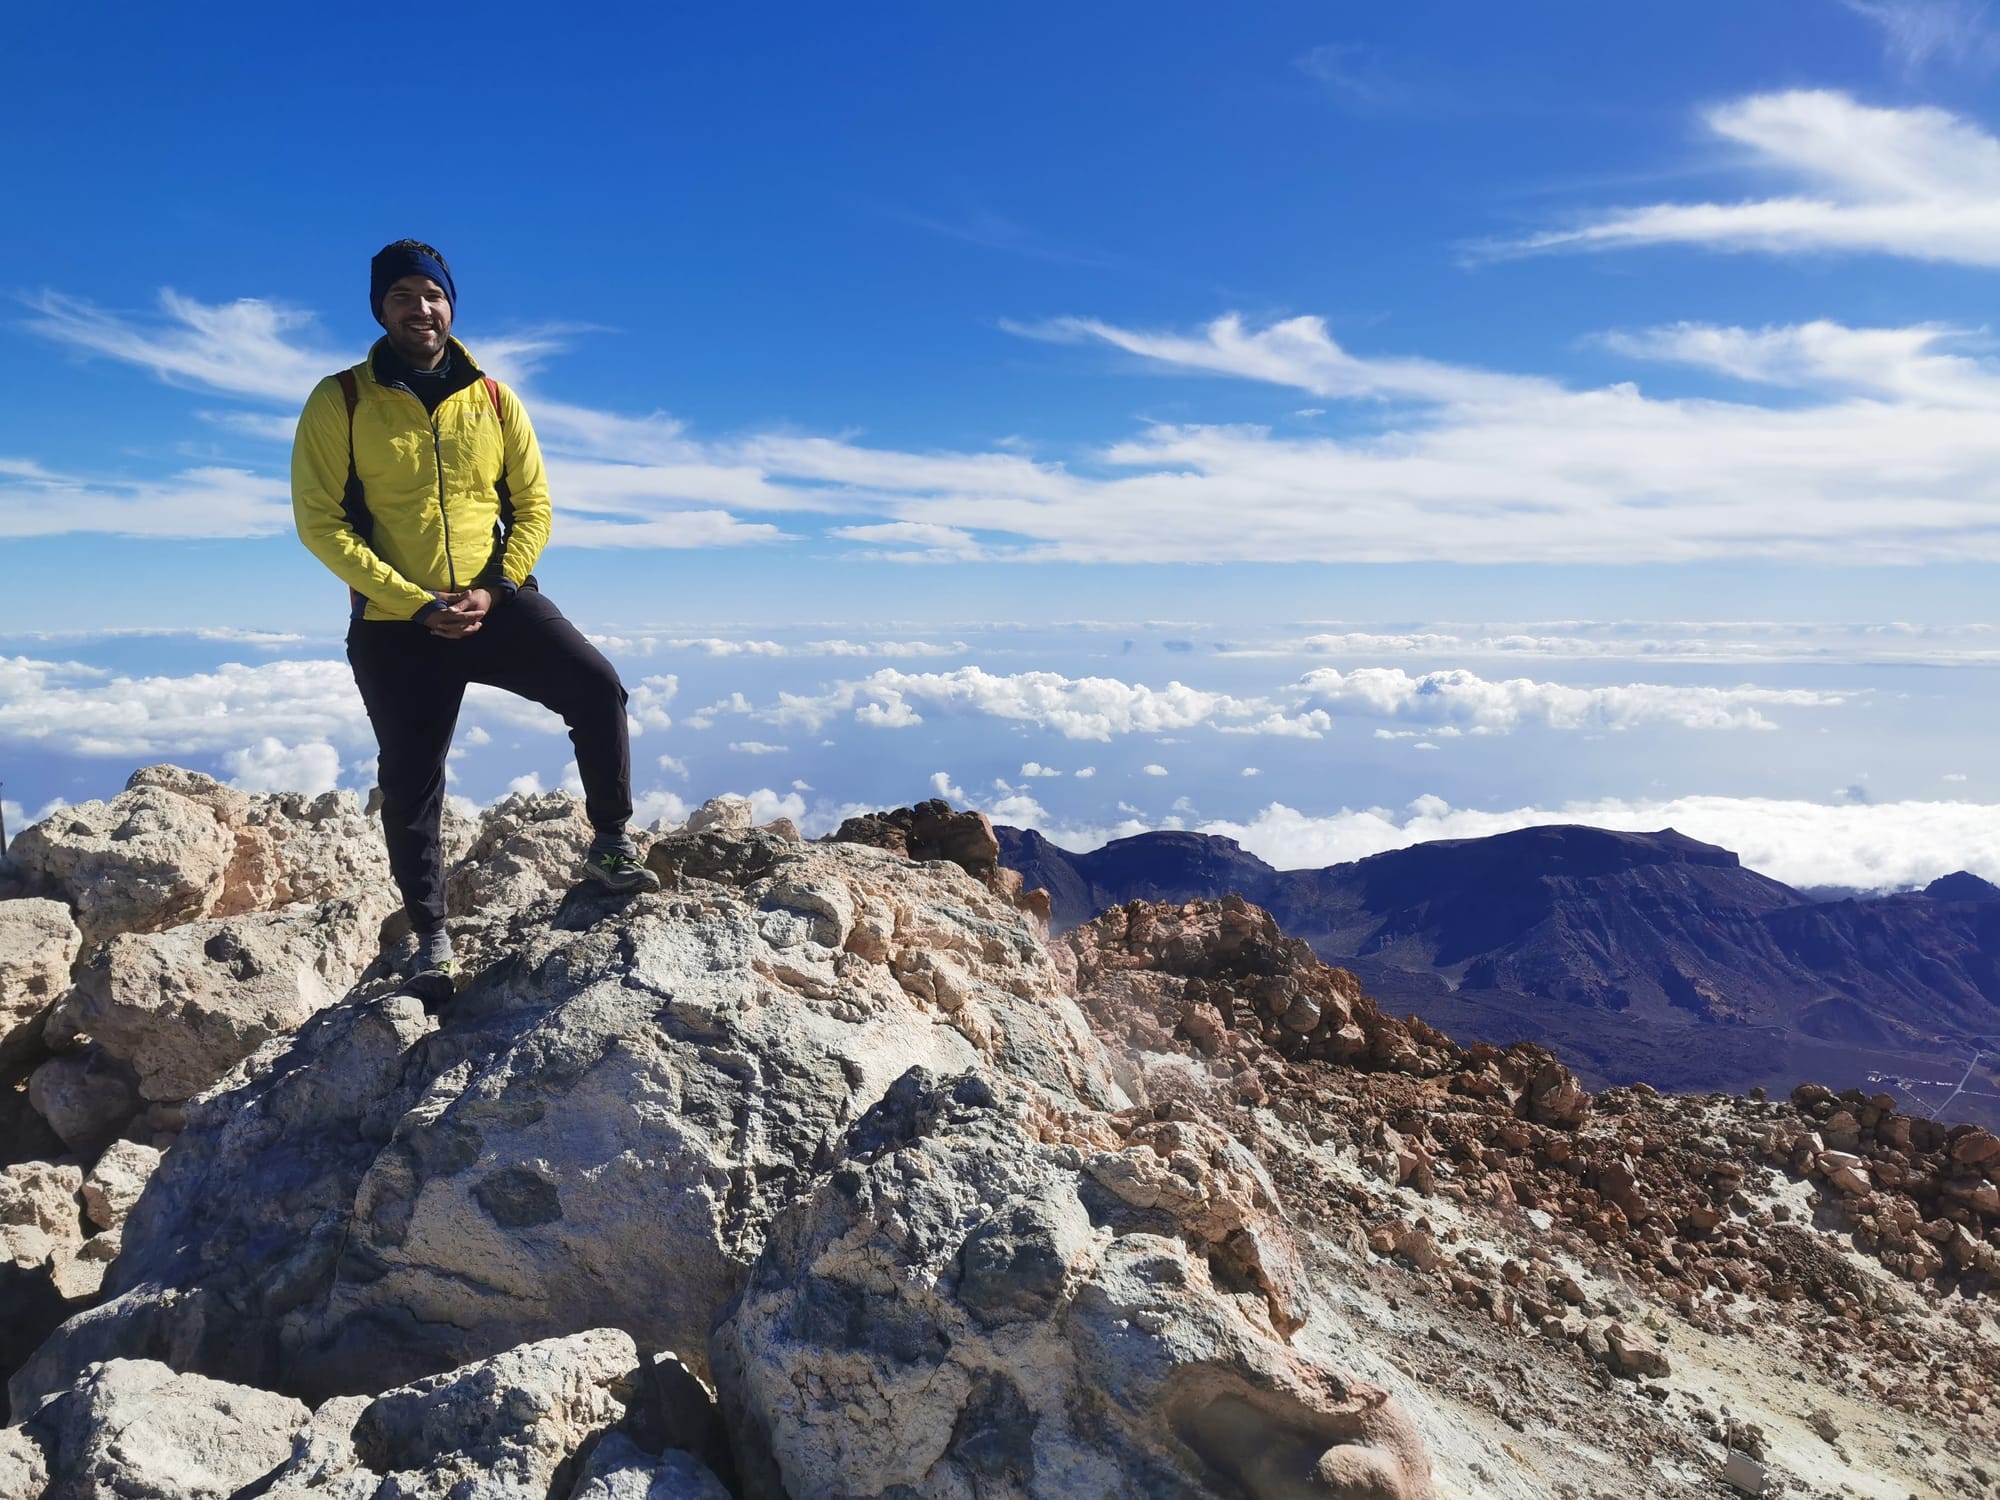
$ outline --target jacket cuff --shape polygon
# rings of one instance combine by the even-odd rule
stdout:
[[[496,603],[512,597],[517,591],[518,586],[506,578],[504,574],[497,571],[490,575],[481,577],[475,580],[473,587],[486,589],[494,595]]]
[[[423,622],[434,612],[444,607],[441,600],[433,598],[421,607],[410,617],[413,622]]]

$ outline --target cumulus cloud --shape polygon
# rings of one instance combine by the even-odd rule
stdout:
[[[819,695],[781,694],[779,705],[759,715],[775,723],[800,722],[812,730],[841,713],[852,711],[857,721],[877,727],[899,727],[923,722],[915,703],[939,712],[968,713],[1033,724],[1071,739],[1109,741],[1114,735],[1167,732],[1207,723],[1259,734],[1287,734],[1317,737],[1329,721],[1317,710],[1294,716],[1266,699],[1246,699],[1171,682],[1162,689],[1105,677],[1072,678],[1046,671],[999,675],[971,665],[949,673],[911,673],[885,668],[860,681],[844,682]]]
[[[1082,768],[1073,773],[1075,778],[1080,780],[1089,779],[1096,775],[1096,768],[1093,766]]]
[[[1154,777],[1163,777],[1169,774],[1167,768],[1156,763],[1148,763],[1140,768],[1142,774]]]
[[[1646,723],[1667,723],[1690,729],[1771,729],[1777,727],[1761,710],[1766,707],[1824,708],[1841,706],[1849,695],[1822,691],[1745,686],[1730,688],[1639,683],[1585,688],[1524,678],[1490,681],[1460,668],[1413,676],[1398,668],[1359,668],[1345,674],[1329,667],[1308,673],[1300,681],[1313,698],[1337,712],[1408,718],[1484,732],[1508,732],[1524,722],[1539,722],[1558,729],[1623,729]],[[1378,738],[1394,738],[1395,732],[1377,731]]]
[[[1034,761],[1029,761],[1022,765],[1020,773],[1023,777],[1036,778],[1061,777],[1063,773],[1058,769],[1046,766]]]
[[[507,794],[532,796],[539,795],[545,790],[539,773],[529,772],[512,778],[507,784]]]
[[[660,827],[668,828],[685,822],[691,810],[683,799],[673,792],[658,788],[634,792],[634,805],[633,822],[644,828]]]
[[[753,740],[730,742],[728,747],[732,752],[756,756],[787,753],[789,747]]]
[[[1506,732],[1528,722],[1560,729],[1615,729],[1663,722],[1691,729],[1774,728],[1766,708],[1837,708],[1850,694],[1744,685],[1726,688],[1638,683],[1584,688],[1525,678],[1491,681],[1462,668],[1415,675],[1398,668],[1315,669],[1288,685],[1254,697],[1199,689],[1174,681],[1161,688],[1105,677],[1072,678],[1048,671],[1002,674],[967,666],[949,673],[911,673],[886,668],[863,679],[841,682],[816,694],[783,692],[773,707],[740,709],[770,723],[798,723],[813,731],[844,712],[876,728],[912,727],[925,721],[918,705],[930,713],[983,716],[1032,725],[1070,739],[1106,742],[1121,735],[1150,734],[1175,744],[1171,731],[1206,727],[1219,733],[1318,740],[1331,731],[1335,715],[1411,719],[1431,726],[1430,736]],[[1377,730],[1379,738],[1412,737],[1416,730]],[[1049,775],[1049,768],[1024,769],[1022,775]]]
[[[33,744],[81,755],[138,757],[237,750],[268,736],[287,745],[321,743],[356,750],[373,747],[373,738],[345,663],[333,661],[280,661],[251,666],[233,663],[186,676],[124,677],[73,662],[56,662],[23,657],[0,657],[0,743]]]
[[[280,792],[293,791],[317,794],[337,787],[342,766],[338,751],[323,741],[289,746],[273,736],[263,736],[248,746],[227,752],[221,759],[231,775],[231,785],[250,792]]]
[[[1597,250],[1655,244],[1689,244],[1719,250],[1768,252],[1870,252],[1984,267],[2000,266],[2000,142],[1975,123],[1935,107],[1873,108],[1833,90],[1797,90],[1746,97],[1706,110],[1703,122],[1715,137],[1749,154],[1752,165],[1793,185],[1787,196],[1731,202],[1659,203],[1601,214],[1574,227],[1546,231],[1495,249],[1517,253],[1556,250]],[[1917,6],[1873,6],[1877,13],[1916,17]]]

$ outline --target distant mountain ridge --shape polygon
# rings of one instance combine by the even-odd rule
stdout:
[[[1236,893],[1271,911],[1288,934],[1307,940],[1324,960],[1352,969],[1384,1004],[1407,1007],[1455,1033],[1550,1044],[1595,1078],[1687,1089],[1778,1087],[1812,1077],[1847,1086],[1881,1074],[1915,1103],[1982,1120],[2000,1114],[2000,1082],[1985,1047],[2000,1047],[2000,888],[1966,871],[1945,876],[1922,891],[1865,899],[1817,900],[1742,866],[1737,854],[1668,829],[1646,834],[1555,824],[1481,838],[1430,842],[1320,869],[1280,871],[1225,837],[1175,831],[1144,834],[1071,855],[1030,830],[999,828],[1003,863],[1050,892],[1053,924],[1063,931],[1130,899],[1177,901]]]

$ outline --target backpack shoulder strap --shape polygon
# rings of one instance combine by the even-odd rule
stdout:
[[[497,419],[501,420],[504,430],[504,415],[500,399],[498,381],[492,377],[483,377],[484,384]]]
[[[372,515],[367,507],[364,489],[356,468],[353,431],[355,415],[359,401],[357,379],[352,368],[344,368],[335,374],[344,398],[348,420],[349,447],[347,473],[342,500],[343,513],[351,530],[365,543],[372,545]],[[359,592],[349,589],[353,616],[358,619],[365,602]]]

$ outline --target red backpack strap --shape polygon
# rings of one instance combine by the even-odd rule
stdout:
[[[504,429],[504,416],[501,405],[498,381],[491,377],[483,377],[483,382],[485,386],[497,418],[501,420]]]

